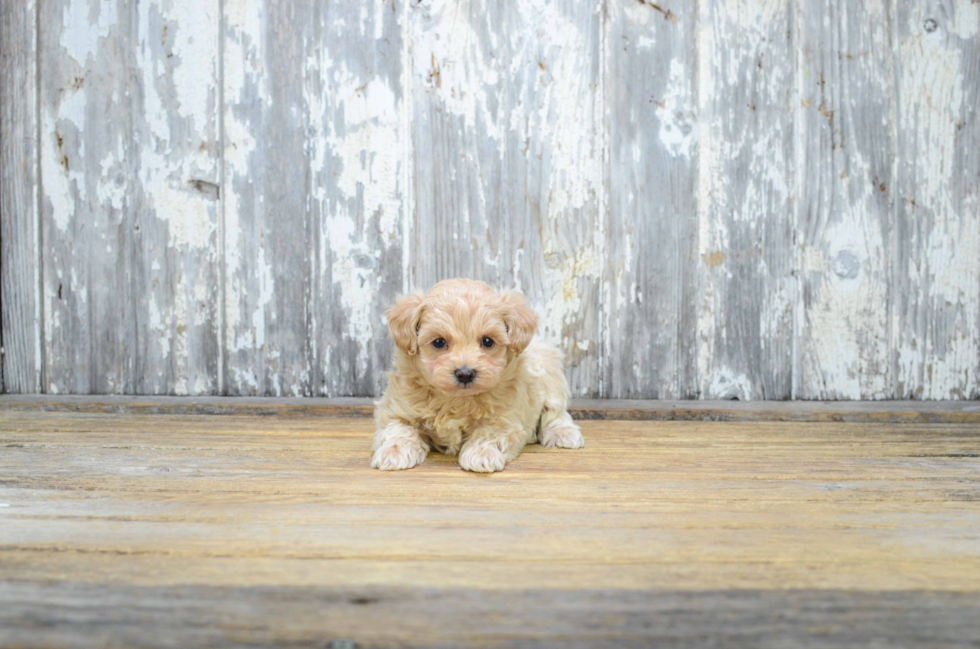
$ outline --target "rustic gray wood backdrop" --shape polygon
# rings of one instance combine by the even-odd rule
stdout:
[[[383,313],[398,293],[461,274],[524,290],[542,315],[541,335],[564,347],[574,394],[609,397],[784,399],[980,398],[980,3],[973,0],[182,0],[1,0],[2,388],[8,392],[273,395],[376,395],[391,351]]]

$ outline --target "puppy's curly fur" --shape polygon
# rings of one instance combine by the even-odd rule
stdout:
[[[520,454],[525,445],[537,441],[547,447],[580,448],[585,444],[580,431],[567,412],[568,390],[563,371],[562,355],[556,348],[533,341],[538,318],[517,292],[499,293],[483,282],[461,279],[439,282],[426,294],[413,294],[401,298],[388,312],[389,328],[396,344],[395,371],[388,373],[388,388],[374,411],[377,430],[374,440],[372,467],[384,470],[409,469],[423,462],[430,450],[458,456],[461,468],[477,472],[496,472]]]

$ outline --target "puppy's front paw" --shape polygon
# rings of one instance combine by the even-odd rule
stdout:
[[[477,444],[463,448],[459,456],[459,463],[462,468],[469,471],[486,473],[504,470],[506,463],[506,456],[498,447],[492,444]]]
[[[383,444],[373,455],[371,467],[386,471],[410,469],[423,462],[427,454],[426,450],[419,445],[401,440]]]
[[[584,444],[584,439],[578,426],[571,421],[561,420],[557,420],[543,428],[540,437],[540,445],[548,447],[555,447],[571,449],[583,448]]]

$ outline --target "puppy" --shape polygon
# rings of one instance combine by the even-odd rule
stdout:
[[[371,466],[383,470],[406,470],[423,462],[430,450],[458,456],[461,468],[476,472],[500,472],[527,444],[537,442],[550,447],[579,448],[584,445],[583,436],[567,411],[568,391],[559,350],[532,340],[537,327],[537,317],[517,292],[499,293],[483,282],[456,278],[436,284],[426,295],[414,294],[403,297],[388,311],[389,329],[396,344],[395,371],[388,373],[389,384],[375,411],[376,428]]]

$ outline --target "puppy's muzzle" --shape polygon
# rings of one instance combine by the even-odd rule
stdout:
[[[469,384],[476,379],[476,371],[466,367],[455,370],[454,374],[458,382],[464,386]]]

